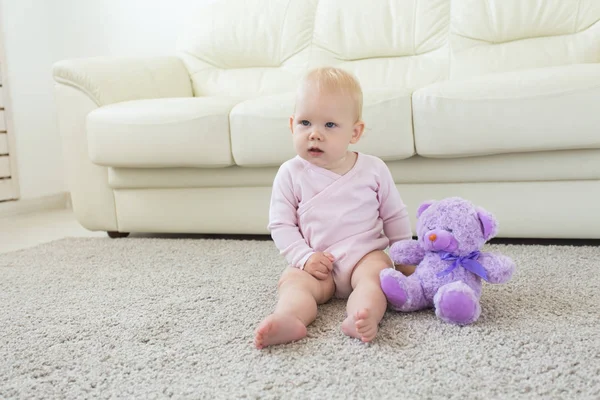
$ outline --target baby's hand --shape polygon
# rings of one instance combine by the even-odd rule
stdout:
[[[309,273],[316,278],[320,280],[325,280],[333,268],[334,257],[330,253],[316,252],[307,261],[304,267],[304,270]]]

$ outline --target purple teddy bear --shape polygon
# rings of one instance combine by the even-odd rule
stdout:
[[[390,255],[395,264],[417,265],[415,272],[408,277],[392,268],[385,269],[380,274],[381,286],[393,310],[407,312],[435,307],[436,315],[444,321],[460,325],[474,323],[480,315],[481,310],[479,302],[483,279],[489,282],[498,284],[508,282],[511,278],[516,265],[511,259],[503,255],[479,252],[484,244],[497,234],[497,222],[493,215],[481,208],[477,208],[470,202],[457,196],[436,202],[432,201],[423,203],[417,211],[417,230],[418,240],[407,240],[394,243],[390,249]]]

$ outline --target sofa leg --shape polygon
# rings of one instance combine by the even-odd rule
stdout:
[[[108,231],[107,233],[109,237],[114,239],[117,238],[126,238],[131,233],[127,232],[122,232],[112,231]]]

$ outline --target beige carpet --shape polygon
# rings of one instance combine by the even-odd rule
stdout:
[[[284,264],[271,241],[130,238],[117,240],[97,239],[68,239],[0,256],[0,398],[196,398],[201,399],[262,398],[417,399],[432,398],[493,399],[499,398],[600,399],[600,247],[489,246],[488,250],[501,251],[517,260],[518,273],[510,284],[484,287],[481,319],[475,325],[462,328],[441,323],[431,311],[400,315],[389,311],[382,323],[378,339],[369,346],[344,336],[338,328],[344,316],[344,302],[335,301],[323,306],[316,322],[309,329],[309,337],[297,343],[259,351],[252,347],[252,332],[259,321],[270,312],[276,299],[275,285]]]

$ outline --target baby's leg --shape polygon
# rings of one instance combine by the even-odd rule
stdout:
[[[317,305],[324,303],[332,297],[335,290],[335,286],[331,275],[325,280],[318,280],[308,273],[295,268],[290,267],[285,270],[280,279],[278,286],[279,298],[274,312],[263,320],[256,330],[254,342],[255,346],[260,349],[270,345],[287,343],[298,340],[306,336],[306,326],[313,322],[317,314]]]
[[[408,276],[412,275],[415,271],[417,266],[413,265],[397,264],[399,265],[395,265],[395,269],[403,274],[403,275]]]
[[[387,300],[381,288],[379,275],[381,270],[391,267],[392,263],[388,256],[382,251],[375,251],[368,254],[359,261],[352,274],[351,281],[353,291],[349,297],[347,304],[347,317],[342,326],[342,330],[346,335],[360,339],[364,342],[368,342],[374,339],[378,330],[378,325],[386,311],[387,305]]]

